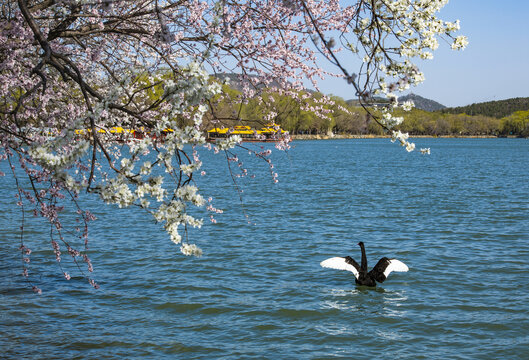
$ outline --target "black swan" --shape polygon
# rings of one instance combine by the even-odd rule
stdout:
[[[360,267],[354,259],[349,256],[343,257],[335,257],[325,260],[320,263],[321,266],[334,269],[351,271],[354,275],[356,284],[365,286],[376,287],[376,281],[383,283],[392,271],[403,272],[407,272],[409,269],[407,265],[396,259],[390,259],[386,257],[381,258],[371,271],[367,272],[367,260],[363,241],[357,244],[360,246],[362,255]]]

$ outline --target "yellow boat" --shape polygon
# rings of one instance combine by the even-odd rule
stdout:
[[[238,125],[232,128],[222,127],[223,128],[216,127],[207,131],[207,141],[214,141],[218,138],[225,138],[231,135],[239,135],[245,141],[254,141],[258,142],[263,141],[278,141],[274,136],[278,133],[285,133],[285,131],[280,128],[278,124],[273,123],[271,124],[265,124],[265,126],[259,130],[252,129],[250,126]],[[261,137],[257,137],[256,135],[261,135]],[[264,135],[264,139],[262,138]]]

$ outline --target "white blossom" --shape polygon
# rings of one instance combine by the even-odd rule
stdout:
[[[189,256],[201,256],[202,254],[202,250],[194,244],[190,244],[184,243],[180,248],[181,251],[184,255]]]
[[[223,139],[220,140],[216,142],[216,146],[217,146],[219,150],[226,150],[234,148],[234,147],[242,142],[242,139],[240,135],[232,135],[227,138]]]
[[[457,36],[451,46],[452,49],[457,50],[461,50],[465,49],[468,44],[468,40],[466,36]]]
[[[198,161],[200,162],[196,162],[189,164],[181,164],[180,166],[180,170],[185,174],[189,176],[190,175],[195,172],[199,170],[202,164],[202,162]]]
[[[415,144],[408,141],[409,136],[408,133],[403,133],[399,130],[397,131],[392,131],[392,136],[391,141],[394,143],[397,139],[404,148],[409,152],[413,151],[415,148]]]
[[[401,106],[404,111],[411,111],[411,109],[415,106],[413,101],[412,100],[408,100],[408,101],[403,102]]]

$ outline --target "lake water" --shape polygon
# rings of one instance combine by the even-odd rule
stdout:
[[[26,227],[26,244],[33,249],[31,273],[40,272],[35,282],[44,292],[35,296],[22,280],[18,237],[20,214],[14,203],[11,179],[1,177],[0,249],[0,357],[10,359],[32,358],[127,359],[142,358],[163,359],[362,359],[385,358],[414,359],[525,359],[529,358],[529,140],[519,139],[415,139],[417,147],[431,147],[431,155],[409,154],[386,139],[297,141],[288,155],[273,155],[280,182],[274,185],[266,166],[242,155],[255,179],[241,179],[243,207],[226,170],[226,160],[207,152],[202,158],[212,160],[199,184],[205,196],[213,196],[217,207],[225,210],[213,225],[206,219],[203,229],[189,233],[205,252],[201,258],[186,258],[152,219],[141,212],[101,206],[87,200],[99,219],[92,224],[90,251],[100,289],[95,291],[83,279],[64,280],[50,250],[48,227],[35,225]],[[370,267],[382,256],[396,257],[411,267],[408,273],[394,273],[375,290],[355,287],[352,273],[319,267],[319,262],[329,257],[350,255],[360,260],[359,240],[365,243]],[[77,274],[65,255],[62,262],[73,275]]]

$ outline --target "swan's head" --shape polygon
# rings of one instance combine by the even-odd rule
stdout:
[[[362,246],[365,244],[362,242],[360,242],[356,245]]]

